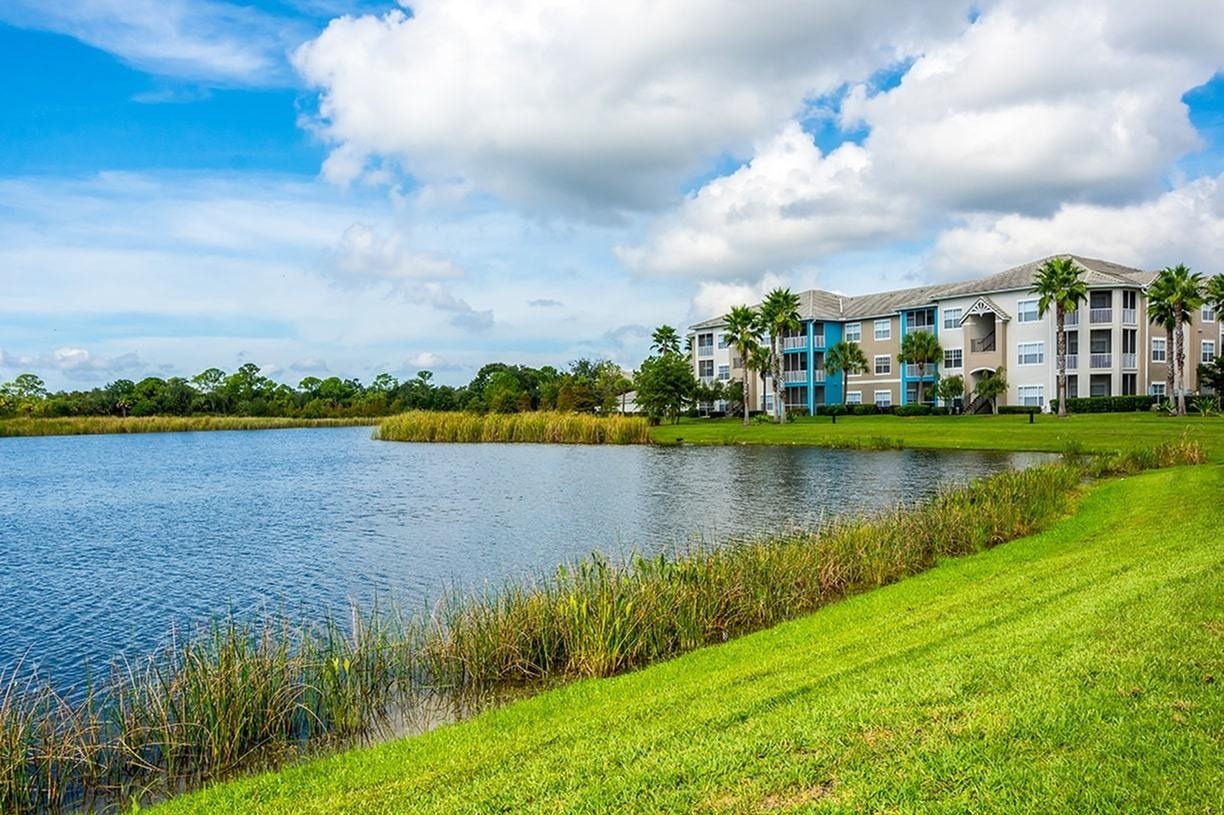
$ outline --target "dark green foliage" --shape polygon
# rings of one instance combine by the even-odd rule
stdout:
[[[927,416],[932,414],[932,406],[925,404],[906,404],[893,407],[893,414],[899,416]]]
[[[1067,408],[1069,413],[1112,413],[1142,411],[1150,410],[1157,401],[1156,397],[1148,395],[1072,398],[1067,400]],[[1056,411],[1058,399],[1050,400],[1051,409]]]
[[[816,412],[818,416],[843,416],[848,413],[846,405],[839,403],[818,406]]]

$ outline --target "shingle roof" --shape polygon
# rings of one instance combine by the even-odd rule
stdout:
[[[891,315],[903,310],[932,305],[938,300],[953,297],[980,295],[992,292],[1031,289],[1038,270],[1049,260],[1056,257],[1070,257],[1084,272],[1084,279],[1088,286],[1147,286],[1157,274],[1107,261],[1068,254],[1051,256],[1020,265],[988,277],[957,283],[931,285],[863,295],[847,296],[824,290],[812,289],[800,293],[800,315],[803,319],[850,320]],[[690,325],[693,330],[716,328],[724,324],[721,316]]]

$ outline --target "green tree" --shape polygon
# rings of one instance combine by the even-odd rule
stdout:
[[[953,401],[958,398],[963,398],[965,393],[965,383],[963,377],[959,375],[955,375],[943,378],[937,383],[936,390],[938,397],[951,407]]]
[[[927,366],[942,358],[943,352],[937,338],[932,332],[924,330],[919,330],[906,333],[902,340],[898,360],[903,364],[911,364],[916,366],[918,370],[918,378],[916,390],[916,403],[923,404],[924,377]]]
[[[663,353],[644,360],[635,376],[638,406],[647,415],[651,422],[656,424],[666,417],[678,422],[680,415],[692,401],[698,385],[691,363],[678,353]]]
[[[1050,309],[1054,309],[1056,319],[1058,416],[1066,417],[1067,385],[1066,363],[1067,353],[1067,335],[1065,325],[1065,317],[1067,312],[1076,310],[1081,302],[1087,300],[1088,292],[1081,268],[1069,257],[1051,258],[1038,270],[1032,292],[1039,296],[1038,308],[1040,316],[1044,316]]]
[[[1149,321],[1154,325],[1164,328],[1166,333],[1166,383],[1165,398],[1173,401],[1176,385],[1176,360],[1174,354],[1176,331],[1178,323],[1172,294],[1174,280],[1162,270],[1148,287],[1147,296],[1147,307]]]
[[[655,329],[652,333],[651,349],[659,354],[679,354],[681,345],[680,336],[674,327],[664,324]]]
[[[998,414],[998,397],[1006,393],[1008,386],[1004,367],[1000,367],[995,372],[987,374],[979,382],[976,389],[976,395],[990,400],[993,413]]]
[[[774,394],[774,410],[777,421],[782,422],[785,418],[785,408],[784,385],[782,373],[783,338],[787,331],[798,331],[802,325],[799,310],[800,298],[788,289],[776,288],[767,295],[760,308],[761,327],[770,334],[770,368]]]
[[[761,395],[763,400],[766,391],[767,383],[767,378],[770,367],[772,356],[770,349],[766,346],[762,345],[754,349],[745,361],[746,367],[754,371],[760,376],[761,382]]]
[[[1207,280],[1203,288],[1204,301],[1211,305],[1217,316],[1217,320],[1221,320],[1221,314],[1224,313],[1224,274],[1215,274]]]
[[[739,357],[743,365],[742,395],[743,411],[743,425],[749,425],[748,389],[748,379],[751,371],[750,362],[753,352],[761,346],[762,330],[758,313],[751,307],[741,305],[732,307],[724,318],[726,335],[728,343]]]
[[[221,409],[222,391],[226,377],[225,371],[215,367],[210,367],[192,377],[190,381],[192,386],[200,393],[209,412],[219,412]]]
[[[849,376],[863,373],[867,368],[867,360],[860,346],[856,343],[842,340],[836,343],[825,352],[824,367],[827,374],[832,375],[844,373],[843,383],[847,388],[849,384]]]
[[[1191,322],[1194,311],[1200,308],[1204,301],[1203,292],[1203,275],[1193,272],[1183,264],[1178,265],[1161,271],[1158,280],[1164,280],[1160,293],[1166,301],[1176,328],[1175,337],[1175,357],[1177,369],[1177,412],[1180,417],[1186,415],[1185,386],[1185,326]]]

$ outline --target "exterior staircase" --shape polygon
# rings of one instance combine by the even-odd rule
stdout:
[[[976,396],[969,405],[965,412],[968,414],[992,413],[992,404],[989,398],[982,396]]]

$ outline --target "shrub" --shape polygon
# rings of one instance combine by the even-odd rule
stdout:
[[[414,411],[385,419],[379,427],[376,437],[388,441],[469,443],[489,442],[605,444],[650,444],[649,424],[645,418],[615,415],[604,417],[577,413],[545,412],[479,415],[470,413]]]
[[[893,413],[898,416],[927,416],[932,414],[932,406],[925,404],[916,404],[911,404],[901,405],[894,408]]]
[[[873,415],[880,411],[874,404],[857,404],[850,406],[850,408],[852,415],[859,416]]]
[[[1149,395],[1072,398],[1067,399],[1067,410],[1071,413],[1107,413],[1141,411],[1148,411],[1157,403],[1157,397]],[[1051,410],[1057,412],[1059,399],[1050,399]]]
[[[817,406],[817,415],[826,416],[841,416],[846,415],[848,411],[846,405],[838,403],[836,404]]]
[[[1026,415],[1032,412],[1040,413],[1041,409],[1033,406],[1015,405],[1000,405],[998,408],[998,414],[1013,415],[1022,414]]]

